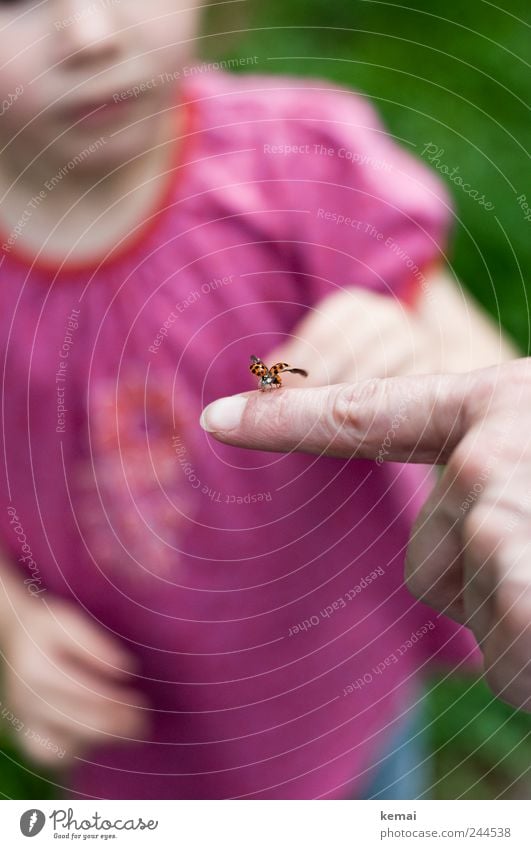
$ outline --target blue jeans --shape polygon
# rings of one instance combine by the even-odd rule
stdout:
[[[370,778],[366,787],[357,798],[364,799],[407,799],[429,798],[428,795],[421,797],[432,782],[431,768],[429,759],[430,751],[425,727],[427,722],[423,693],[415,699],[416,703],[402,718],[400,728],[396,730],[387,752]]]

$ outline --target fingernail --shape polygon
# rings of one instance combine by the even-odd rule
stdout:
[[[239,426],[248,399],[239,395],[222,398],[208,405],[203,411],[200,418],[200,424],[203,429],[209,432],[220,432],[233,430]]]

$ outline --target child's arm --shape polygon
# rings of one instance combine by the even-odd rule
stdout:
[[[420,287],[413,308],[393,298],[356,288],[345,289],[328,296],[315,306],[292,331],[292,341],[267,356],[271,362],[284,361],[311,372],[308,380],[290,375],[289,386],[320,385],[403,374],[446,372],[462,372],[507,361],[519,356],[518,351],[496,324],[469,295],[457,287],[447,272],[441,269],[427,275],[424,287]]]
[[[128,682],[133,660],[118,643],[72,604],[45,593],[36,598],[30,595],[21,578],[0,554],[0,647],[4,659],[1,696],[2,716],[22,750],[33,760],[56,769],[91,744],[118,742],[123,738],[140,736],[146,725],[143,697]]]
[[[521,353],[503,330],[462,287],[458,287],[448,272],[444,268],[433,272],[427,282],[427,286],[419,298],[416,311],[425,329],[438,343],[436,347],[439,351],[440,365],[437,370],[447,372],[465,372],[475,369],[508,361],[520,357]]]

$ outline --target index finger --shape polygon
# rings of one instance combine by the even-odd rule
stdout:
[[[306,389],[280,389],[269,392],[251,392],[220,399],[206,407],[201,417],[201,426],[220,441],[242,447],[283,452],[294,450],[342,457],[379,458],[388,461],[445,462],[468,428],[471,389],[477,377],[472,373],[468,375],[428,375],[366,380],[361,382]]]

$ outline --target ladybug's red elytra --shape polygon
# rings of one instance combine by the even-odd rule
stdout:
[[[289,364],[281,362],[275,364],[269,368],[264,364],[262,360],[254,355],[251,355],[250,371],[255,375],[259,377],[258,388],[262,391],[278,388],[283,384],[280,375],[281,372],[288,372],[308,377],[308,373],[306,370],[292,367]]]

